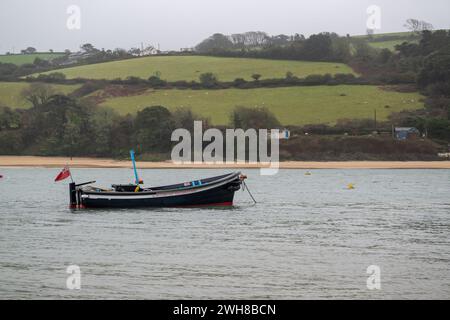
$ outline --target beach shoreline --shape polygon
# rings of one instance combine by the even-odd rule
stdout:
[[[317,161],[286,161],[278,163],[281,169],[450,169],[450,161],[325,161],[321,162]],[[28,156],[0,156],[0,167],[33,167],[56,168],[67,166],[74,168],[132,168],[132,161],[98,158],[76,157],[72,158],[69,157],[50,157]],[[159,162],[141,161],[136,162],[138,169],[215,169],[252,168],[257,169],[269,166],[263,164],[237,163],[210,164],[206,163],[196,164],[192,163],[182,164],[177,164],[170,161]]]

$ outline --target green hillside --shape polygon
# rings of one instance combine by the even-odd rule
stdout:
[[[407,109],[416,109],[423,108],[423,103],[419,100],[423,97],[417,93],[402,93],[383,90],[376,86],[342,86],[291,87],[283,88],[267,88],[243,90],[239,89],[213,90],[148,90],[146,94],[108,99],[101,104],[112,107],[121,114],[134,113],[147,106],[162,105],[172,110],[178,107],[190,107],[194,112],[211,119],[213,124],[219,125],[228,123],[230,111],[236,106],[264,106],[270,109],[284,125],[296,125],[318,123],[332,123],[341,118],[372,118],[376,108],[379,120],[386,119],[391,112]]]
[[[50,60],[58,57],[64,55],[63,53],[36,53],[34,54],[24,54],[4,55],[0,55],[0,63],[12,63],[18,65],[20,65],[28,63],[33,63],[36,58],[39,58],[45,60]]]
[[[347,65],[339,63],[293,61],[235,58],[224,58],[200,56],[154,56],[102,63],[81,66],[62,69],[58,70],[66,75],[69,79],[79,77],[93,79],[109,79],[120,78],[124,79],[129,76],[135,76],[145,79],[159,71],[162,79],[170,81],[183,80],[198,80],[200,74],[210,72],[216,74],[221,81],[231,81],[237,78],[243,78],[251,81],[251,75],[256,73],[261,74],[263,78],[283,78],[288,71],[299,77],[303,77],[312,74],[320,74],[353,73],[352,69]]]
[[[371,42],[369,42],[372,47],[380,49],[388,49],[392,51],[395,51],[395,46],[398,45],[399,45],[405,42],[414,42],[416,41],[400,40],[388,40],[390,41]]]
[[[357,35],[353,37],[360,38],[368,38],[370,37],[376,39],[388,37],[396,37],[407,38],[414,37],[415,35],[415,33],[410,31],[404,31],[406,32],[402,32],[382,33],[376,33],[370,36],[368,35]]]
[[[0,106],[8,106],[14,108],[26,108],[30,107],[30,104],[22,99],[20,95],[23,89],[29,86],[29,83],[21,82],[0,82]],[[51,85],[57,93],[68,94],[81,86],[79,85]]]
[[[395,46],[403,43],[404,42],[409,42],[413,43],[418,41],[419,37],[418,35],[412,32],[398,32],[396,33],[391,33],[375,34],[371,36],[366,35],[356,36],[354,38],[362,38],[367,40],[372,47],[380,49],[389,49],[394,52]]]

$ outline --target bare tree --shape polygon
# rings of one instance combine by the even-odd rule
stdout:
[[[434,29],[434,26],[430,23],[424,22],[426,21],[421,21],[421,29],[422,31],[426,31],[426,30],[430,31]]]
[[[409,30],[415,32],[421,32],[427,30],[433,30],[433,25],[425,21],[423,21],[415,19],[408,19],[405,24],[404,26]]]
[[[229,38],[235,48],[254,47],[259,47],[267,43],[270,39],[270,38],[267,33],[259,31],[249,31],[251,32],[247,32],[239,34],[232,34]]]
[[[29,87],[25,88],[21,91],[21,95],[22,99],[31,103],[34,108],[47,102],[51,96],[55,95],[56,93],[50,85],[42,83],[32,83]]]
[[[252,31],[244,33],[245,41],[246,46],[255,47],[259,47],[265,44],[269,37],[266,32],[255,31]]]
[[[244,48],[245,46],[245,35],[243,34],[232,34],[230,37],[230,39],[235,47],[238,48]]]

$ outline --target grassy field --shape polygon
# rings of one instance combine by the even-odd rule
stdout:
[[[267,88],[243,90],[237,89],[215,90],[149,90],[145,94],[133,96],[114,98],[104,101],[102,105],[112,107],[121,114],[134,113],[147,106],[162,105],[172,110],[178,107],[190,107],[194,112],[211,119],[214,125],[228,124],[230,111],[236,106],[245,106],[249,107],[264,106],[271,110],[284,125],[297,125],[319,123],[335,123],[336,119],[347,118],[372,118],[376,108],[378,119],[383,120],[392,112],[407,109],[414,109],[423,108],[423,103],[419,100],[423,97],[417,93],[402,93],[383,90],[375,86],[342,86]]]
[[[395,46],[398,45],[399,45],[405,42],[413,43],[417,41],[411,41],[404,39],[406,40],[395,40],[376,42],[370,42],[370,46],[380,49],[388,49],[392,51],[395,51]]]
[[[4,55],[0,55],[0,63],[12,63],[18,65],[20,65],[28,63],[33,63],[36,58],[38,57],[41,59],[46,60],[50,60],[63,55],[62,53],[36,53],[34,54],[24,54]]]
[[[404,42],[409,42],[413,43],[418,41],[418,37],[415,33],[411,32],[396,32],[398,33],[393,33],[375,34],[370,37],[366,35],[356,36],[354,38],[363,38],[367,40],[372,47],[380,49],[388,49],[394,51],[396,45],[402,44]],[[380,38],[384,38],[384,41],[380,41]]]
[[[402,32],[384,33],[376,33],[371,36],[372,38],[377,39],[383,37],[397,37],[408,38],[414,36],[414,32],[408,31],[404,31],[406,32]],[[370,36],[366,35],[356,35],[355,38],[367,38]]]
[[[161,73],[161,78],[169,81],[184,80],[198,80],[200,74],[210,72],[216,74],[221,81],[231,81],[237,78],[243,78],[251,81],[251,75],[257,73],[262,75],[262,78],[284,78],[288,70],[298,77],[302,77],[312,74],[319,74],[354,73],[350,67],[344,64],[337,63],[292,61],[236,58],[225,58],[198,56],[158,56],[139,58],[103,63],[68,68],[58,70],[66,75],[67,78],[111,79],[118,78],[125,78],[129,76],[135,76],[146,79],[158,71]]]
[[[28,108],[32,105],[22,99],[20,95],[22,90],[30,84],[23,82],[0,82],[0,106],[8,106],[14,108]],[[81,86],[79,85],[52,85],[56,92],[59,93],[66,94],[70,93]]]

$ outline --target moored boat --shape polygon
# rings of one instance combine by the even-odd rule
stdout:
[[[70,183],[70,203],[72,207],[87,208],[104,208],[108,207],[115,208],[148,207],[175,207],[220,206],[232,206],[235,192],[241,188],[241,185],[246,177],[239,172],[234,172],[228,174],[209,178],[171,185],[147,188],[140,187],[139,184],[113,185],[109,190],[90,185],[96,181],[80,184]]]

